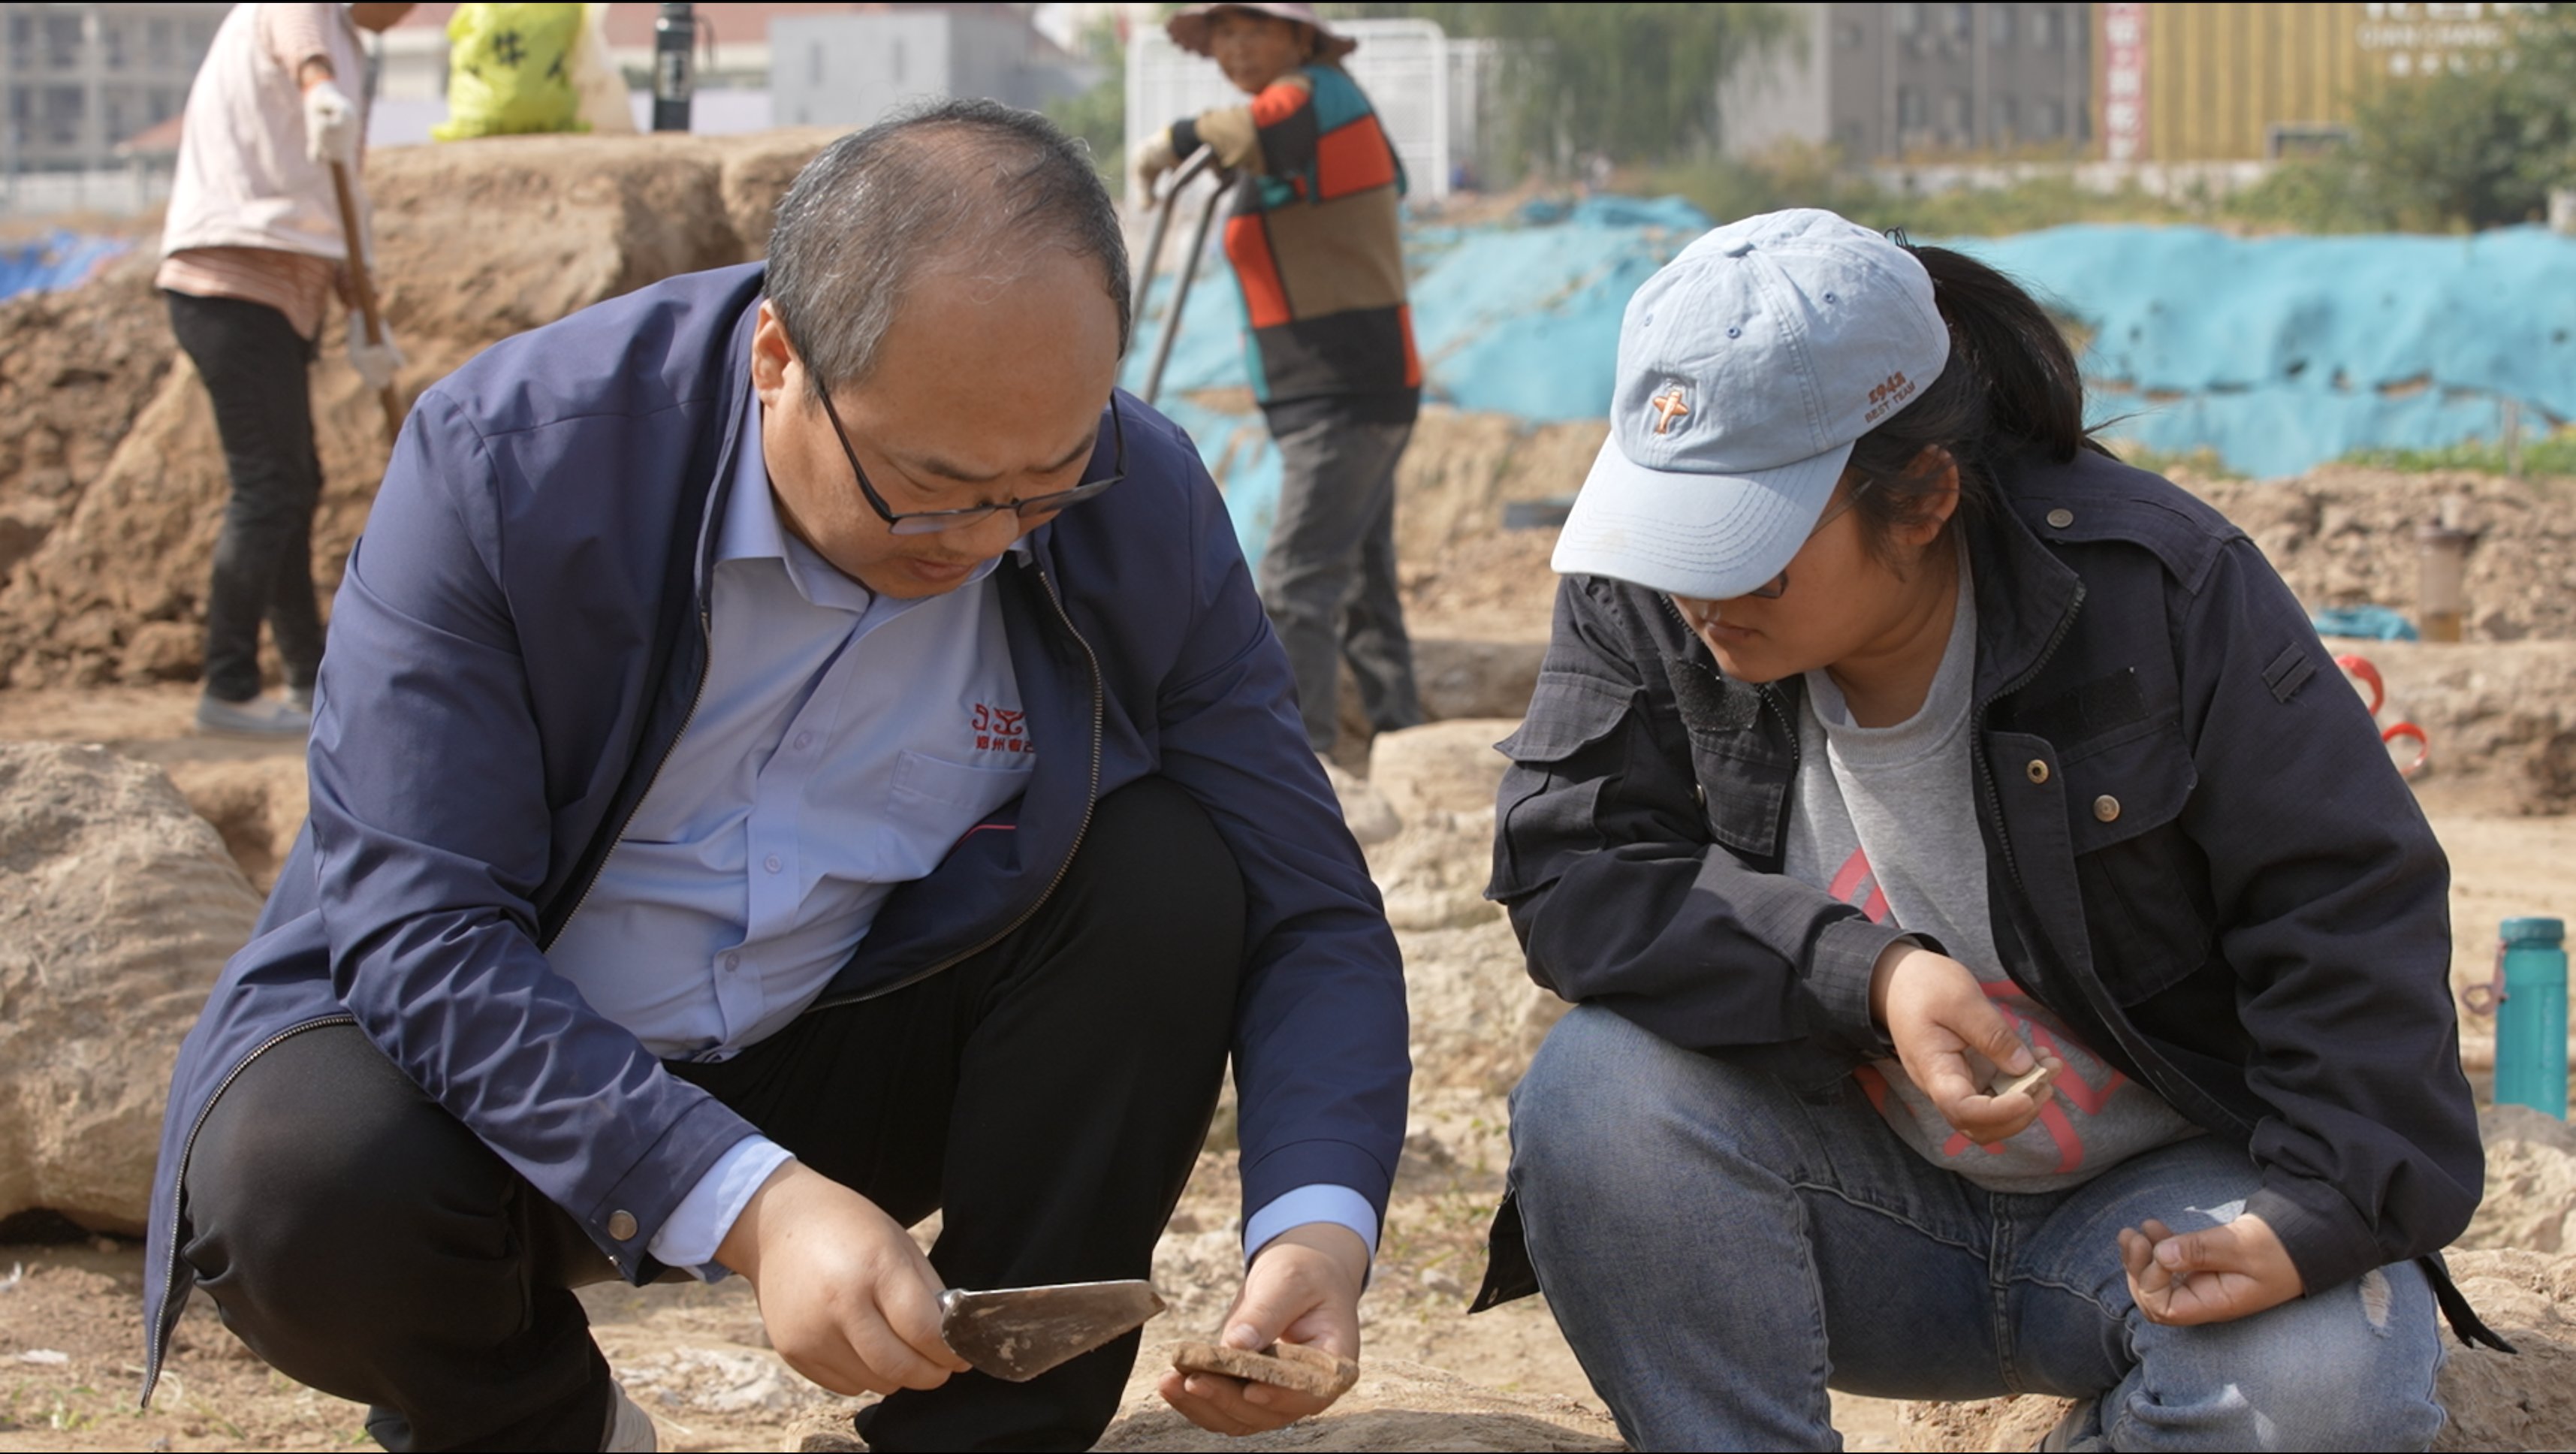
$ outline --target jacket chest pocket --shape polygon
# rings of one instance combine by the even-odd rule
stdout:
[[[1768,860],[1779,852],[1779,831],[1795,766],[1794,753],[1762,731],[1766,709],[1760,690],[1722,677],[1687,655],[1666,658],[1666,674],[1688,742],[1695,806],[1714,841],[1738,853]]]
[[[2073,747],[2062,761],[2070,845],[2096,971],[2118,1002],[2131,1005],[2180,981],[2209,962],[2214,952],[2214,912],[2207,859],[2178,822],[2197,784],[2197,773],[2176,722],[2143,723]]]
[[[1740,853],[1768,859],[1780,852],[1779,829],[1783,821],[1792,769],[1774,755],[1746,752],[1740,739],[1715,738],[1694,730],[1690,735],[1695,798],[1709,832],[1717,842]]]

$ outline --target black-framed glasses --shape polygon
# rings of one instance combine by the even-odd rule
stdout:
[[[1104,478],[1086,481],[1072,488],[1032,497],[939,511],[894,512],[866,476],[826,392],[821,397],[822,407],[867,502],[894,534],[910,536],[939,533],[978,523],[1007,508],[1023,518],[1054,513],[1099,495],[1123,480],[1125,459],[1123,420],[1113,391],[1109,405],[1113,439],[1112,472]]]
[[[1811,530],[1808,539],[1812,539],[1842,515],[1856,506],[1862,495],[1874,481],[1864,479],[1853,488],[1840,506],[1823,516]],[[1777,599],[1785,593],[1788,585],[1788,575],[1785,568],[1772,581],[1746,592],[1748,596],[1766,600]]]

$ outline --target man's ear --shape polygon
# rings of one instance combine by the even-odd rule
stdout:
[[[751,369],[755,390],[765,407],[777,407],[786,402],[785,395],[801,381],[802,368],[782,321],[770,301],[764,299],[759,306],[752,346]]]

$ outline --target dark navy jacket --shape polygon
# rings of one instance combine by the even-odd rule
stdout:
[[[711,551],[746,412],[750,331],[763,273],[757,264],[675,278],[497,345],[422,396],[406,425],[336,602],[310,750],[311,817],[246,948],[231,960],[177,1061],[148,1236],[146,1396],[189,1286],[179,1188],[194,1132],[228,1077],[271,1044],[315,1025],[355,1022],[409,1077],[578,1221],[630,1281],[661,1272],[646,1248],[681,1197],[750,1126],[589,1007],[543,959],[681,733],[704,675]],[[1403,1131],[1409,1064],[1400,959],[1378,897],[1297,718],[1286,661],[1267,624],[1220,498],[1183,432],[1130,398],[1126,481],[1032,533],[1030,561],[1006,557],[997,574],[1014,668],[1041,753],[1025,794],[957,844],[933,875],[895,891],[820,1005],[884,994],[976,953],[1033,913],[1073,856],[1099,798],[1144,775],[1166,775],[1202,803],[1242,868],[1249,920],[1235,1046],[1246,1206],[1313,1182],[1351,1186],[1383,1209]]]
[[[2427,822],[2298,604],[2249,539],[2213,510],[2162,479],[2087,450],[2060,464],[2029,450],[2005,463],[1994,518],[1964,522],[1979,607],[1973,751],[1997,948],[2013,981],[2097,1051],[2204,1128],[2246,1147],[2264,1178],[2249,1206],[2274,1228],[2312,1291],[2341,1284],[2380,1264],[2433,1255],[2465,1227],[2480,1197],[2484,1159],[2449,994],[2448,866]],[[1570,1001],[1601,1003],[1677,1044],[1766,1065],[1797,1086],[1823,1086],[1889,1050],[1867,1007],[1876,955],[1904,931],[1782,874],[1802,686],[1731,682],[1661,594],[1598,578],[1563,582],[1551,644],[1527,721],[1507,742],[1491,894],[1508,906],[1534,978]],[[1481,1306],[1533,1289],[1507,1206]],[[2476,1325],[2434,1259],[2427,1268],[2464,1333]]]

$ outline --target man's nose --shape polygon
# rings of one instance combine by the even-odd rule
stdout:
[[[1006,507],[995,511],[985,518],[955,531],[945,533],[957,548],[959,553],[980,561],[996,557],[1008,550],[1023,532],[1024,523],[1015,510]]]

